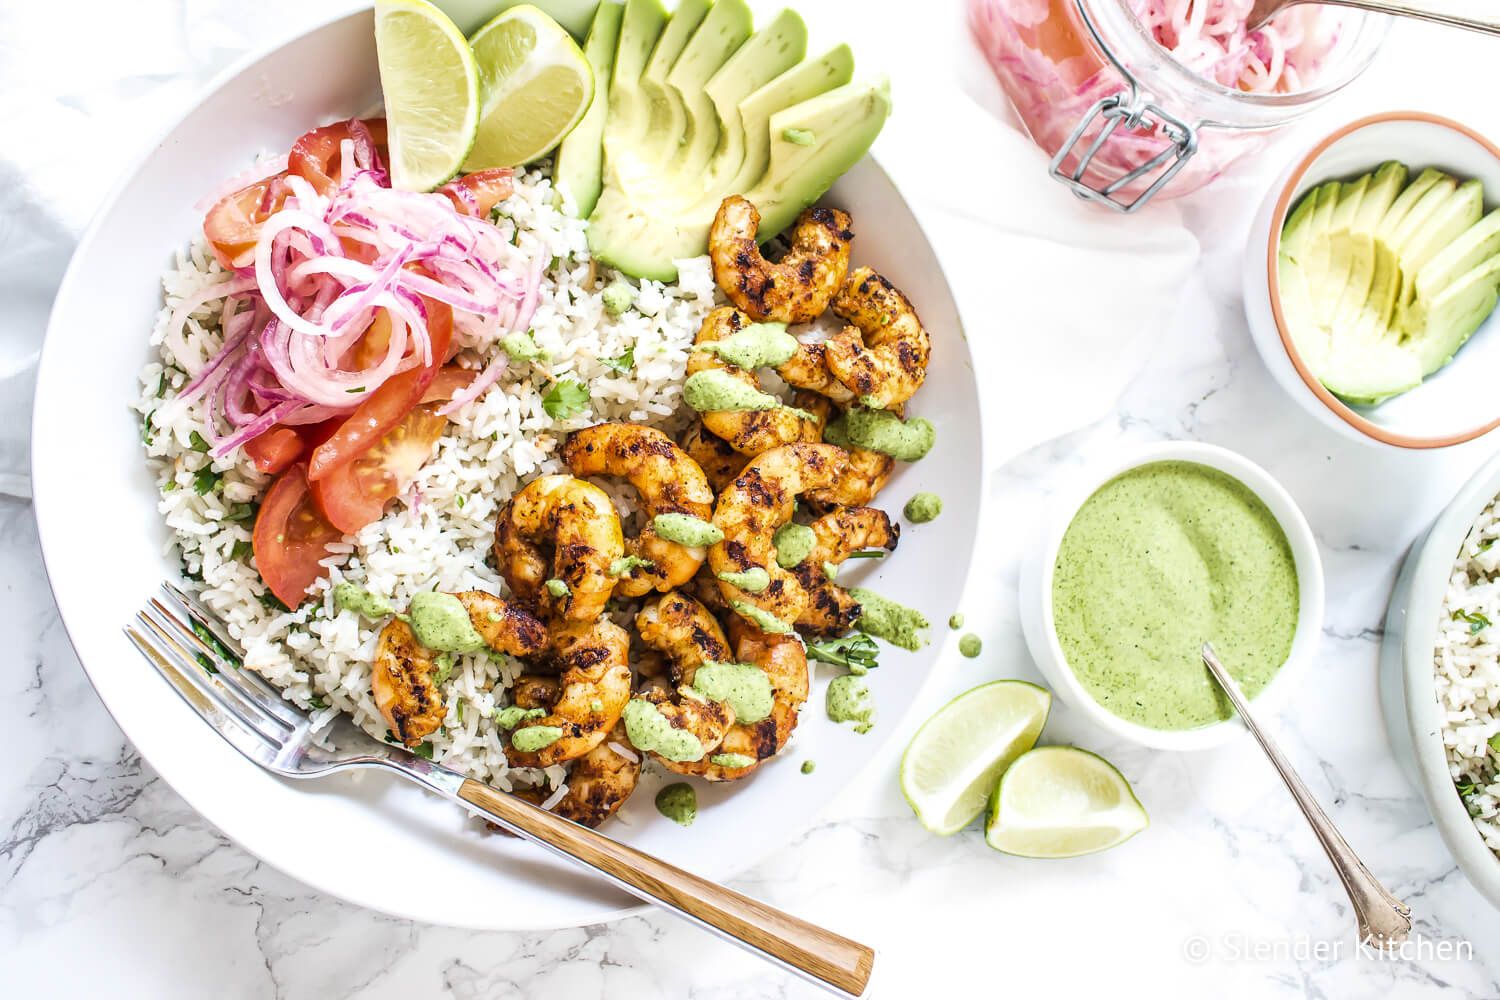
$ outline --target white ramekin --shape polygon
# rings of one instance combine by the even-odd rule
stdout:
[[[1279,301],[1277,265],[1280,235],[1290,210],[1307,191],[1325,181],[1350,178],[1373,171],[1388,159],[1406,163],[1413,178],[1425,167],[1438,167],[1462,179],[1479,178],[1485,186],[1485,210],[1495,209],[1500,192],[1500,148],[1471,128],[1447,118],[1416,111],[1391,111],[1349,122],[1312,146],[1305,155],[1294,161],[1268,191],[1252,225],[1243,260],[1243,298],[1251,339],[1273,377],[1289,396],[1324,425],[1345,436],[1381,447],[1412,449],[1443,448],[1472,440],[1500,426],[1500,405],[1491,387],[1500,375],[1500,311],[1490,317],[1447,366],[1427,377],[1420,386],[1375,406],[1351,406],[1331,393],[1305,365],[1287,328]]]
[[[1224,448],[1196,442],[1165,442],[1136,450],[1100,467],[1091,468],[1051,506],[1057,514],[1037,538],[1021,575],[1020,598],[1022,625],[1031,654],[1052,687],[1070,705],[1108,732],[1147,746],[1171,750],[1203,749],[1221,744],[1245,730],[1236,718],[1191,730],[1161,730],[1140,725],[1113,714],[1090,695],[1070,668],[1056,635],[1052,599],[1055,562],[1065,532],[1080,508],[1101,486],[1122,473],[1144,465],[1166,461],[1190,462],[1213,468],[1239,481],[1264,502],[1285,534],[1293,554],[1299,586],[1299,614],[1291,650],[1284,665],[1252,702],[1261,721],[1288,696],[1305,664],[1316,655],[1324,614],[1324,583],[1320,556],[1314,536],[1302,513],[1285,489],[1259,466]]]

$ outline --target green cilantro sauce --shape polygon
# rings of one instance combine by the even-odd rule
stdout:
[[[773,694],[769,678],[765,671],[751,664],[709,662],[700,666],[695,673],[690,687],[709,699],[726,704],[734,711],[736,723],[750,724],[761,721],[770,715],[773,705]]]
[[[388,600],[352,583],[343,582],[333,586],[332,595],[336,609],[351,611],[361,617],[372,620],[383,618],[394,613],[394,608]]]
[[[797,340],[785,331],[785,325],[780,323],[755,323],[728,337],[698,345],[693,349],[713,354],[722,360],[741,368],[750,369],[780,366],[790,360],[796,352]]]
[[[665,786],[659,790],[655,798],[656,808],[663,816],[684,827],[691,825],[696,818],[697,808],[696,794],[694,788],[686,783],[679,782]]]
[[[639,568],[654,569],[654,562],[634,555],[627,555],[613,561],[608,570],[608,574],[613,577],[620,577],[630,573]]]
[[[826,710],[829,718],[836,723],[849,722],[854,723],[855,732],[866,733],[873,727],[875,718],[875,706],[873,694],[865,678],[861,676],[849,674],[834,678],[828,687],[826,701]]]
[[[546,717],[547,712],[541,708],[524,709],[518,706],[509,706],[502,709],[497,709],[494,714],[495,724],[502,728],[513,729],[522,722],[534,718]]]
[[[927,618],[919,612],[884,597],[868,589],[855,587],[849,590],[850,595],[862,606],[862,615],[857,624],[862,630],[899,647],[914,651],[927,644],[927,638],[922,633],[930,624]]]
[[[705,751],[700,740],[690,732],[674,727],[652,702],[641,699],[632,699],[625,707],[623,715],[630,743],[642,752],[653,751],[668,760],[681,762],[702,760]]]
[[[635,289],[629,282],[622,278],[617,278],[603,290],[601,295],[602,303],[607,313],[612,316],[617,316],[621,315],[631,308],[635,300]]]
[[[765,568],[756,566],[740,572],[724,572],[716,574],[717,578],[750,593],[759,593],[767,589],[770,583],[770,577],[768,572]]]
[[[735,753],[712,754],[709,758],[711,764],[724,768],[734,770],[746,768],[756,763],[756,759],[747,755]]]
[[[961,637],[959,644],[959,651],[964,657],[971,658],[975,658],[980,654],[982,647],[982,641],[979,636],[972,633],[968,633]]]
[[[816,542],[816,536],[811,527],[793,522],[788,522],[776,531],[773,539],[778,566],[789,569],[798,565],[808,558]]]
[[[545,582],[544,587],[551,596],[556,599],[561,599],[570,595],[571,591],[569,585],[563,580],[556,578],[552,578]]]
[[[911,497],[904,506],[903,511],[906,518],[913,523],[927,523],[936,519],[941,513],[943,504],[941,498],[931,492],[919,492]]]
[[[512,746],[516,749],[523,752],[534,752],[542,749],[558,741],[563,736],[563,731],[560,727],[552,726],[531,726],[513,731],[511,739]]]
[[[508,335],[502,339],[501,346],[511,361],[520,362],[526,362],[545,361],[549,359],[549,353],[538,346],[530,332],[516,332]]]
[[[895,414],[888,411],[860,407],[852,409],[826,426],[824,433],[824,441],[846,448],[853,446],[890,455],[900,461],[912,462],[923,458],[935,444],[935,427],[923,417],[904,421]]]
[[[485,640],[474,628],[468,613],[458,598],[446,593],[426,591],[412,595],[408,612],[410,626],[417,640],[423,645],[433,650],[460,653],[475,653],[487,648]]]
[[[776,409],[782,406],[781,400],[750,385],[728,372],[718,369],[710,369],[692,374],[683,385],[683,398],[691,408],[700,412],[729,411],[756,411]]]
[[[731,608],[739,614],[753,623],[764,632],[776,634],[787,634],[793,632],[792,626],[757,606],[744,601],[731,601]]]
[[[685,546],[700,547],[716,544],[724,539],[723,531],[711,523],[685,513],[670,512],[656,515],[652,521],[652,527],[658,536],[668,541]]]
[[[951,630],[959,630],[964,626],[965,620],[965,616],[961,613],[955,613],[948,619],[948,625]]]
[[[808,775],[814,773],[816,766],[816,762],[810,759],[804,761],[800,768],[801,774]]]
[[[1265,504],[1240,482],[1216,470],[1188,462],[1159,462],[1134,469],[1105,484],[1083,505],[1067,529],[1054,567],[1053,600],[1056,633],[1068,664],[1087,691],[1107,709],[1123,718],[1155,729],[1187,730],[1230,718],[1231,708],[1201,662],[1199,648],[1210,640],[1248,697],[1254,697],[1280,668],[1290,650],[1298,618],[1299,592],[1294,559],[1286,537]]]

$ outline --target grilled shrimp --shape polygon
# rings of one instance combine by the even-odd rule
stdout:
[[[565,474],[540,477],[519,490],[503,507],[497,519],[495,553],[499,571],[516,597],[551,620],[591,622],[602,614],[618,580],[609,571],[624,552],[620,520],[608,495],[598,487]],[[561,580],[568,590],[556,597],[544,585],[551,579]]]
[[[776,564],[774,532],[792,518],[797,495],[833,484],[849,465],[847,455],[835,445],[799,443],[774,449],[751,461],[737,479],[719,497],[713,520],[726,537],[710,549],[708,563],[727,602],[745,602],[789,625],[800,620],[811,598],[796,576]],[[743,572],[757,567],[766,570],[770,583],[759,592],[749,592],[722,579],[723,574]]]
[[[754,762],[743,767],[732,768],[712,763],[708,758],[688,765],[667,765],[680,773],[695,774],[712,781],[733,780],[748,776],[764,761],[774,756],[784,748],[798,720],[798,714],[809,695],[809,672],[805,648],[796,636],[768,634],[736,616],[730,619],[729,630],[739,662],[761,667],[771,683],[773,698],[771,714],[758,722],[732,726],[714,755],[734,754],[749,758]]]
[[[637,632],[645,645],[665,657],[674,690],[658,682],[647,684],[640,696],[652,702],[674,727],[691,732],[704,747],[704,759],[719,746],[734,721],[733,711],[726,705],[687,693],[698,668],[704,663],[727,661],[730,657],[729,645],[717,620],[701,603],[675,590],[648,602],[636,617]],[[653,753],[666,766],[676,771],[679,764]]]
[[[815,441],[820,439],[821,429],[792,408],[782,407],[774,409],[751,411],[705,411],[700,416],[706,429],[744,455],[755,456],[776,447],[798,441]],[[712,310],[705,319],[696,338],[698,344],[720,340],[744,329],[752,321],[743,313],[728,306]],[[706,351],[693,351],[689,358],[686,371],[689,376],[711,369],[723,370],[749,386],[759,389],[756,373],[731,364]]]
[[[554,628],[553,653],[560,675],[546,716],[526,722],[511,732],[512,743],[525,730],[551,726],[562,732],[552,743],[530,751],[507,747],[508,762],[515,767],[546,767],[582,757],[601,743],[618,722],[630,695],[629,634],[606,618],[591,622],[571,622]],[[528,691],[543,691],[534,678],[528,680]]]
[[[680,442],[682,448],[701,468],[712,490],[717,494],[736,478],[748,459],[722,439],[707,430],[700,419],[692,424],[683,432]]]
[[[893,524],[885,512],[871,507],[840,507],[811,523],[815,541],[809,556],[792,570],[810,597],[809,605],[797,622],[798,628],[815,635],[843,635],[852,628],[862,613],[861,607],[847,591],[829,579],[824,568],[825,564],[838,566],[855,551],[876,547],[894,551],[900,538],[899,525]]]
[[[757,236],[761,218],[754,204],[735,194],[721,202],[709,232],[709,251],[716,282],[737,307],[759,320],[772,320],[790,324],[809,321],[822,314],[841,286],[847,273],[853,236],[849,215],[836,209],[812,207],[801,213],[791,230],[791,247],[779,263],[765,260]]]
[[[864,506],[869,505],[887,482],[894,469],[895,459],[883,453],[851,446],[845,449],[849,459],[848,470],[828,487],[808,491],[804,498],[816,509],[844,506]],[[810,394],[805,398],[801,398],[798,404],[816,417],[821,431],[835,412],[832,401],[824,395]]]
[[[641,770],[640,756],[630,745],[623,722],[616,724],[606,740],[573,762],[566,780],[567,792],[550,810],[555,814],[590,828],[596,828],[619,809],[635,790]]]
[[[437,654],[419,642],[405,621],[394,617],[382,630],[378,637],[371,675],[372,697],[394,736],[408,746],[416,746],[440,727],[447,707],[434,678]],[[544,625],[525,611],[496,596],[480,591],[468,591],[455,595],[467,611],[472,624],[490,648],[517,656],[533,655],[545,647],[547,639]]]
[[[854,393],[835,378],[828,367],[826,358],[827,342],[807,344],[799,342],[796,351],[790,360],[777,367],[777,372],[790,386],[816,393],[843,406],[848,406],[855,401]]]
[[[636,567],[618,581],[618,589],[624,596],[637,597],[654,590],[667,591],[690,580],[703,563],[707,550],[668,541],[657,534],[650,520],[660,513],[682,513],[705,520],[711,516],[714,494],[701,467],[665,434],[655,429],[633,424],[605,423],[571,433],[563,446],[563,456],[576,477],[604,475],[625,478],[638,491],[647,523],[636,538],[625,540],[625,551],[650,563]]]
[[[930,339],[910,301],[886,279],[867,266],[851,272],[849,280],[833,301],[833,311],[853,325],[861,336],[855,336],[850,328],[826,342],[825,361],[831,373],[867,406],[886,410],[905,403],[923,383],[930,357]]]

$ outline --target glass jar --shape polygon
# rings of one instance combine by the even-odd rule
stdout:
[[[1260,147],[1271,132],[1316,109],[1366,69],[1389,28],[1388,18],[1340,12],[1337,32],[1309,88],[1284,93],[1248,92],[1199,74],[1158,44],[1125,0],[969,0],[970,27],[1032,139],[1052,157],[1051,174],[1082,196],[1124,212],[1134,211],[1160,190],[1169,198],[1201,188],[1240,158]]]

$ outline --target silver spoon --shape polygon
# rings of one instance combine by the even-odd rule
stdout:
[[[1469,3],[1462,13],[1455,11],[1452,0],[1446,3],[1429,0],[1255,0],[1247,21],[1247,29],[1252,31],[1261,27],[1279,12],[1292,6],[1309,2],[1349,7],[1371,12],[1410,17],[1456,27],[1492,34],[1500,35],[1500,8],[1493,4]]]
[[[1343,884],[1357,915],[1360,940],[1380,949],[1406,941],[1412,925],[1410,907],[1396,898],[1374,877],[1349,846],[1274,743],[1253,720],[1242,692],[1217,657],[1210,644],[1205,643],[1201,650],[1204,663],[1277,770],[1314,832]]]

